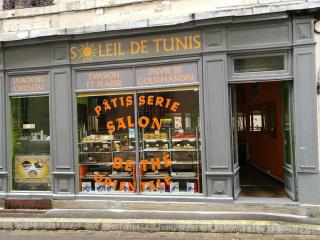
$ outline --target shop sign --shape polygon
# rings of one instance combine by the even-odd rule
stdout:
[[[86,71],[81,71],[76,74],[76,90],[102,89],[119,88],[132,87],[134,84],[133,73],[132,69],[114,69],[112,70],[108,70]]]
[[[164,85],[175,84],[190,83],[194,83],[198,82],[197,67],[197,63],[184,63],[180,64],[176,64],[157,66],[137,68],[136,71],[136,86],[149,86]]]
[[[134,82],[134,74],[131,68],[123,69],[101,70],[89,71],[81,71],[76,73],[76,90],[85,90],[110,89],[132,87],[136,86],[139,87],[177,84],[198,83],[198,72],[197,63],[192,62],[190,63],[186,63],[154,66],[150,67],[141,67],[136,69],[136,82]]]
[[[49,82],[48,75],[44,74],[33,74],[33,75],[13,76],[12,75],[9,79],[9,89],[10,93],[24,93],[41,92],[45,92],[49,91]]]
[[[183,32],[185,33],[180,33],[140,37],[120,39],[116,39],[77,43],[71,44],[70,49],[71,63],[79,63],[94,62],[127,59],[134,59],[148,57],[164,56],[180,54],[196,53],[201,51],[202,47],[201,32]]]

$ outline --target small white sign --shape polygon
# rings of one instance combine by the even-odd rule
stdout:
[[[35,129],[35,124],[23,124],[23,129]]]

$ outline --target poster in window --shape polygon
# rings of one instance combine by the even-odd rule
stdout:
[[[50,167],[49,155],[23,155],[21,156],[16,156],[15,159],[15,179],[16,183],[49,183],[50,181]]]

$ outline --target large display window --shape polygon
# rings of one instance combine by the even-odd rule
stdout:
[[[197,87],[181,89],[166,89],[125,93],[78,95],[77,100],[78,122],[78,130],[79,178],[80,192],[91,192],[100,193],[116,192],[171,193],[186,193],[193,194],[202,192],[199,125],[199,95]]]
[[[163,192],[176,193],[180,192],[197,193],[201,192],[201,170],[200,151],[199,120],[199,101],[198,88],[193,89],[177,90],[165,90],[149,91],[138,93],[138,115],[141,123],[139,125],[139,145],[140,153],[139,157],[140,163],[140,183],[142,192]]]
[[[133,94],[125,94],[107,95],[100,96],[86,96],[77,98],[78,119],[78,130],[79,141],[78,143],[79,157],[80,192],[109,192],[113,191],[130,192],[136,192],[135,162],[136,158],[135,147],[135,139],[134,98]]]
[[[49,96],[32,96],[28,97],[10,97],[11,111],[11,127],[10,132],[12,164],[13,180],[12,186],[13,190],[20,190],[47,191],[51,190],[50,157],[50,134],[49,111]]]

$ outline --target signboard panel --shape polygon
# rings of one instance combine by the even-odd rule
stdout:
[[[11,76],[9,78],[9,93],[14,94],[25,93],[29,93],[38,92],[36,93],[43,92],[48,92],[49,90],[49,79],[47,74],[29,74],[31,75]]]
[[[74,64],[81,63],[108,61],[127,59],[137,59],[147,57],[154,57],[195,53],[201,52],[202,48],[202,44],[201,33],[192,31],[192,32],[177,33],[173,34],[168,34],[149,36],[129,38],[104,40],[98,41],[75,43],[71,44],[70,49],[71,62]]]
[[[148,67],[142,67],[136,69],[136,86],[151,86],[177,84],[194,83],[198,83],[198,74],[197,63],[194,62],[190,63],[184,63],[178,64],[164,65]]]
[[[77,72],[76,77],[76,89],[79,90],[102,89],[134,87],[133,70],[128,68],[126,69],[101,70],[85,71]]]

